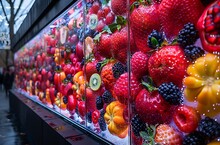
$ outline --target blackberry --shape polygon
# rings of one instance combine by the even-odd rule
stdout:
[[[149,47],[153,49],[155,49],[161,46],[162,43],[164,39],[162,33],[158,32],[157,30],[153,30],[148,36],[148,41],[147,42]]]
[[[102,66],[101,62],[99,62],[96,64],[96,68],[99,73],[101,70],[101,64]]]
[[[68,74],[66,78],[68,79],[66,80],[71,80],[72,79],[72,75],[70,74]]]
[[[102,109],[104,104],[102,99],[101,96],[98,96],[96,99],[96,107],[99,111],[100,110]]]
[[[75,54],[76,54],[76,45],[72,45],[71,48],[71,52]]]
[[[102,96],[104,103],[108,103],[112,102],[112,95],[107,89],[102,95]]]
[[[206,145],[207,143],[207,141],[204,134],[202,132],[196,131],[194,132],[193,132],[185,136],[183,140],[183,145]]]
[[[106,113],[105,109],[104,109],[100,111],[100,117],[104,117],[105,112]]]
[[[179,88],[171,82],[167,83],[164,83],[159,86],[158,91],[159,93],[164,99],[165,100],[170,104],[174,105],[178,105],[182,103],[183,99],[182,98],[182,94]]]
[[[64,104],[67,104],[68,103],[68,99],[67,96],[64,96],[63,99]]]
[[[106,128],[106,124],[104,118],[105,117],[101,117],[98,119],[98,123],[99,125],[101,130],[104,131],[108,128]]]
[[[90,124],[91,122],[92,124],[92,112],[89,112],[86,114],[87,120]]]
[[[212,140],[218,137],[220,137],[220,124],[213,119],[208,117],[205,117],[207,118],[202,119],[199,124],[198,127],[198,131],[200,131],[204,133],[208,138],[210,140]]]
[[[136,136],[140,136],[139,132],[142,131],[146,130],[146,126],[144,122],[142,122],[138,114],[137,114],[132,118],[131,123],[133,132],[135,135]]]
[[[113,74],[113,75],[115,78],[119,78],[121,74],[123,74],[125,71],[125,69],[122,63],[118,62],[114,64],[112,68]]]
[[[192,62],[193,61],[205,54],[204,50],[197,46],[191,45],[189,45],[185,47],[184,52],[187,59]]]
[[[188,24],[185,24],[183,29],[181,30],[180,31],[178,36],[177,41],[180,45],[180,46],[184,48],[188,45],[190,45],[194,44],[199,37],[198,32],[195,27],[194,24],[190,23],[186,23]]]

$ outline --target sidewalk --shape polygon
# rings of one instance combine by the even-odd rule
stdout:
[[[27,140],[24,138],[26,137],[23,133],[19,133],[17,128],[16,125],[16,121],[13,116],[9,112],[9,98],[5,96],[5,94],[3,90],[0,90],[0,99],[1,97],[0,104],[0,145],[28,145]]]

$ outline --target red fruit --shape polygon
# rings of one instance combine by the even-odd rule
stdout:
[[[147,44],[148,36],[152,31],[153,29],[155,30],[159,30],[160,28],[159,16],[158,8],[158,4],[153,4],[155,5],[147,6],[140,5],[138,8],[134,9],[130,16],[131,28],[135,42],[136,45],[139,50],[143,52],[148,52],[150,49]]]
[[[73,94],[72,86],[72,82],[71,84],[70,82],[66,84],[64,90],[63,91],[63,95],[66,96]]]
[[[105,16],[105,15],[103,10],[101,9],[100,9],[97,14],[98,18],[98,20],[100,20],[106,17]]]
[[[71,64],[65,64],[63,68],[63,72],[64,71],[66,75],[71,74],[71,66],[72,68]]]
[[[176,85],[180,87],[182,86],[182,81],[184,77],[185,73],[186,75],[187,62],[185,58],[183,50],[178,46],[166,46],[157,51],[149,58],[148,63],[148,69],[150,76],[156,84],[158,86],[166,82],[172,82]]]
[[[73,34],[70,38],[69,42],[71,42],[69,43],[73,45],[76,44],[78,42],[78,38],[76,34]]]
[[[114,86],[114,90],[115,94],[120,102],[124,104],[127,104],[128,102],[128,100],[133,101],[135,100],[137,95],[140,91],[142,88],[142,87],[138,79],[131,73],[130,84],[130,89],[128,86],[128,80],[129,78],[128,73],[125,73],[121,75],[116,82]],[[130,96],[129,93],[129,88],[130,90]],[[131,98],[128,97],[131,96]]]
[[[166,124],[163,124],[159,125],[156,129],[155,142],[159,143],[161,145],[182,145],[182,138],[180,133],[175,130],[175,129],[170,126]]]
[[[109,58],[111,57],[111,44],[110,46],[111,40],[110,35],[106,33],[103,33],[101,36],[96,48],[98,53],[104,57]]]
[[[108,25],[113,23],[115,19],[115,15],[114,14],[110,12],[111,13],[108,13],[105,20],[105,24]]]
[[[111,0],[111,8],[115,15],[122,15],[126,13],[127,7],[127,0]]]
[[[131,68],[132,72],[137,78],[141,78],[143,76],[147,74],[148,68],[147,66],[149,57],[148,56],[148,55],[140,51],[137,52],[132,55],[131,62]]]
[[[197,24],[197,28],[199,31],[199,33],[203,48],[207,51],[209,52],[213,52],[215,51],[220,52],[220,30],[219,32],[220,26],[220,3],[217,1],[213,3],[208,7],[206,9],[203,13],[199,20]]]
[[[98,10],[100,9],[100,5],[98,1],[95,1],[89,11],[90,14],[97,14]]]
[[[99,21],[97,25],[96,29],[98,32],[102,32],[103,28],[105,27],[105,23],[103,19]]]
[[[81,59],[82,61],[83,55],[83,46],[81,42],[78,42],[76,46],[76,55],[80,61]]]
[[[56,95],[55,94],[55,88],[54,87],[50,87],[49,92],[51,103],[54,104],[55,102]]]
[[[131,135],[132,139],[132,144],[135,145],[142,145],[143,140],[142,137],[139,137],[135,136],[133,132],[132,133],[132,137]]]
[[[94,124],[98,123],[98,121],[100,117],[100,112],[97,110],[96,110],[92,112],[92,121]]]
[[[112,34],[111,39],[112,55],[115,58],[123,63],[125,63],[127,58],[128,45],[127,41],[128,43],[128,37],[127,37],[128,35],[127,28],[125,27],[119,31],[116,31]],[[130,48],[132,52],[135,51],[136,47],[134,47],[134,41],[132,35],[132,33],[130,33]]]
[[[159,11],[160,15],[156,17],[160,17],[160,21],[162,25],[162,28],[168,38],[172,38],[178,35],[179,31],[183,28],[184,24],[190,22],[194,24],[196,24],[204,9],[204,7],[201,2],[201,0],[164,0],[160,3],[159,7]]]
[[[70,112],[71,111],[75,110],[77,103],[76,97],[72,95],[69,95],[68,98],[67,108]]]
[[[142,121],[146,122],[144,123],[153,124],[170,123],[172,116],[172,110],[173,108],[159,95],[158,91],[149,92],[148,90],[144,89],[142,89],[138,94],[135,101],[135,105],[136,111],[140,117]]]
[[[78,101],[78,112],[80,117],[83,118],[85,117],[86,113],[85,101]]]
[[[87,81],[89,81],[92,74],[97,73],[96,64],[98,63],[95,61],[91,61],[93,62],[88,62],[85,67],[85,70]]]
[[[105,6],[104,8],[103,6],[103,10],[102,8],[104,15],[104,17],[108,16],[106,15],[109,14],[111,10],[109,6]]]
[[[114,64],[114,62],[111,62],[107,64],[102,68],[101,73],[101,79],[106,89],[110,91],[111,90],[112,90],[114,85],[116,81],[116,80],[113,75],[112,68]]]
[[[176,125],[179,129],[181,131],[186,133],[190,133],[196,130],[197,127],[200,120],[200,116],[195,109],[189,106],[183,105],[179,106],[177,106],[179,107],[175,110],[173,118]]]
[[[96,110],[96,96],[97,98],[96,94],[89,88],[86,88],[86,95],[85,93],[86,97],[86,100],[87,112],[94,112],[92,111]]]

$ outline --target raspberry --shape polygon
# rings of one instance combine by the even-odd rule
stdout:
[[[182,93],[178,87],[171,82],[169,83],[164,83],[159,86],[158,91],[159,93],[164,99],[165,100],[169,103],[173,105],[178,105],[182,103],[183,102]]]
[[[194,132],[193,132],[185,136],[183,140],[183,145],[206,145],[207,143],[205,136],[202,132],[196,131]]]
[[[104,103],[110,103],[112,100],[112,95],[107,89],[103,94],[102,96]]]
[[[137,78],[141,78],[143,76],[147,74],[148,68],[147,66],[148,62],[148,57],[149,59],[148,55],[140,51],[137,52],[132,55],[131,62],[131,66],[132,72]]]
[[[180,45],[181,47],[185,48],[185,46],[194,44],[199,37],[198,32],[195,27],[194,24],[190,23],[186,23],[188,24],[185,24],[183,29],[180,31],[178,36],[177,41]]]
[[[139,132],[142,131],[144,131],[146,128],[146,126],[144,122],[142,122],[138,114],[137,114],[132,118],[131,122],[132,128],[132,130],[135,135],[136,136],[140,136]]]
[[[153,30],[149,36],[148,34],[148,41],[147,42],[149,47],[153,49],[155,49],[161,46],[162,43],[164,39],[162,33],[159,32],[155,30]],[[157,42],[155,42],[156,39]]]
[[[102,109],[104,104],[102,99],[101,96],[98,96],[96,99],[96,107],[98,110]]]
[[[100,117],[98,120],[99,125],[101,130],[104,131],[108,128],[106,128],[106,124],[104,118],[105,117]]]
[[[200,57],[204,54],[204,50],[197,46],[191,45],[189,45],[185,47],[184,52],[187,59],[192,62],[193,61]]]
[[[112,68],[113,74],[113,75],[115,78],[119,78],[121,74],[123,74],[125,70],[125,69],[122,63],[118,62],[114,64]]]
[[[129,95],[128,88],[129,90],[128,85],[128,73],[125,73],[121,75],[116,82],[114,86],[114,91],[116,96],[117,96],[120,103],[127,104],[128,102]],[[131,101],[134,101],[137,95],[141,90],[142,88],[140,83],[138,79],[131,73],[130,84],[130,89]]]
[[[207,117],[203,119],[202,119],[199,124],[198,129],[198,131],[200,131],[204,133],[208,138],[210,140],[212,140],[218,137],[220,137],[220,124],[211,118]]]

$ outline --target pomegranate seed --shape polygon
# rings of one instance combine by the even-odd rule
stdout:
[[[212,14],[213,10],[213,8],[209,8],[208,12],[207,10],[207,15],[208,15]]]
[[[206,26],[205,30],[207,31],[205,32],[213,32],[211,31],[215,30],[215,25],[213,24],[209,24],[211,25]]]
[[[215,44],[215,43],[217,39],[216,37],[211,37],[210,35],[206,35],[206,39],[209,43],[214,44]]]
[[[216,5],[214,5],[212,9],[213,9],[213,14],[218,14],[220,11],[220,6]]]
[[[214,23],[220,23],[220,13],[218,13],[214,18]]]

